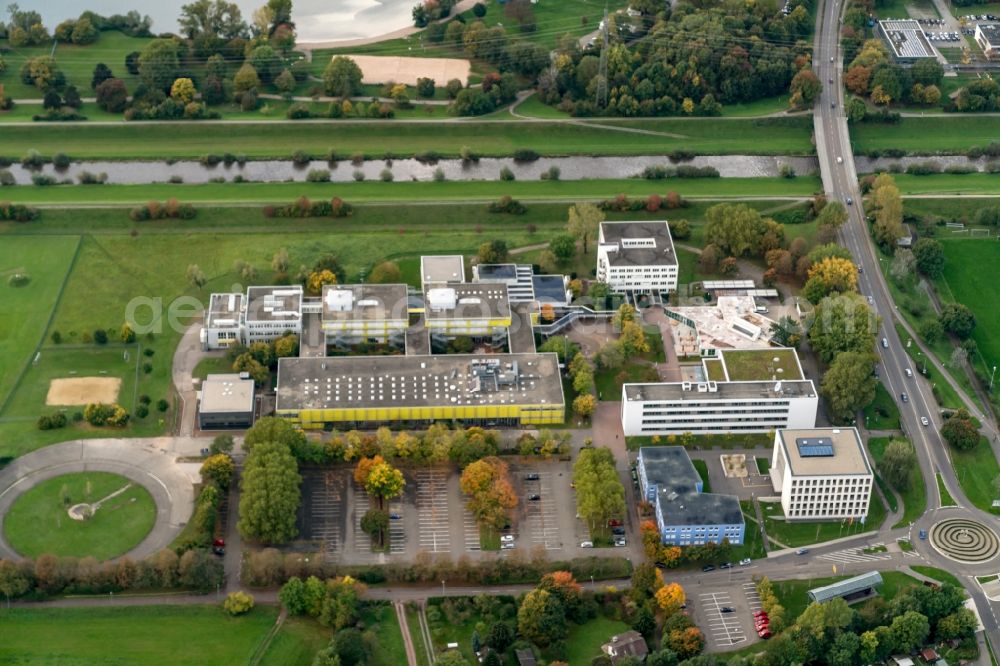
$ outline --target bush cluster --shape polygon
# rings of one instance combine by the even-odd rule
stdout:
[[[130,211],[129,216],[133,221],[157,220],[166,218],[185,219],[193,219],[196,215],[196,210],[192,204],[182,203],[175,198],[171,198],[162,203],[154,200],[148,201],[145,205],[135,207]]]
[[[90,403],[86,405],[83,413],[84,419],[90,424],[94,426],[114,426],[118,427],[125,426],[129,420],[129,414],[122,406],[116,403]]]
[[[353,214],[353,207],[339,197],[335,197],[329,201],[312,201],[303,195],[291,203],[283,206],[268,205],[263,208],[264,217],[276,218],[332,217],[336,218],[347,217]]]
[[[995,158],[1000,157],[1000,142],[994,141],[984,147],[982,146],[973,146],[966,151],[966,156],[972,159],[977,159],[984,156],[991,158]]]
[[[720,174],[716,168],[710,166],[698,167],[687,165],[682,165],[677,167],[663,166],[647,166],[639,176],[646,180],[661,180],[671,178],[719,178]]]
[[[488,205],[488,212],[493,213],[500,213],[516,215],[521,215],[527,213],[527,207],[518,200],[514,199],[508,195],[504,195],[500,199]]]
[[[88,120],[86,116],[71,108],[65,108],[63,109],[54,109],[50,110],[44,114],[35,114],[31,117],[34,122],[49,122],[72,121],[83,121]]]
[[[0,576],[9,583],[10,597],[41,599],[52,596],[70,594],[107,594],[115,592],[147,590],[182,589],[205,591],[215,588],[224,581],[223,563],[205,550],[187,550],[178,555],[174,550],[164,550],[138,562],[125,557],[99,564],[94,558],[57,557],[51,554],[44,554],[35,559],[0,560]]]
[[[37,422],[37,426],[39,430],[47,430],[64,428],[68,422],[67,416],[61,412],[57,412],[51,415],[44,415],[40,416]]]
[[[40,214],[39,210],[33,207],[20,204],[13,204],[10,202],[0,202],[0,220],[9,221],[25,222],[35,220],[39,218]]]
[[[907,166],[906,173],[910,175],[932,175],[941,173],[942,169],[941,165],[939,163],[932,161],[925,161],[918,163],[914,163]]]
[[[629,577],[632,566],[630,560],[614,557],[587,557],[564,561],[551,561],[530,557],[516,550],[503,559],[485,560],[479,562],[440,560],[431,561],[427,558],[417,558],[416,562],[384,565],[352,566],[326,562],[323,558],[301,553],[284,553],[276,549],[269,548],[250,552],[246,557],[242,580],[252,587],[269,587],[281,584],[293,577],[315,576],[325,579],[347,576],[370,585],[386,582],[439,582],[444,579],[455,584],[461,582],[477,585],[493,585],[536,582],[546,573],[561,570],[570,571],[579,580],[589,579],[602,580]]]
[[[678,193],[671,191],[662,196],[656,195],[651,195],[645,199],[638,198],[632,199],[623,194],[619,194],[615,198],[601,201],[598,206],[602,211],[631,212],[649,210],[650,203],[654,196],[660,201],[658,209],[666,209],[671,210],[685,207],[689,204]]]

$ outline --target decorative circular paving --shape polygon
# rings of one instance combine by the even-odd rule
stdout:
[[[981,563],[994,558],[1000,551],[1000,539],[995,532],[985,525],[973,520],[955,518],[943,520],[933,525],[930,530],[929,537],[932,545],[944,555],[958,561],[970,563]]]

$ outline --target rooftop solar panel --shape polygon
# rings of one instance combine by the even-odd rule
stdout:
[[[800,438],[796,439],[796,446],[801,457],[831,457],[835,454],[831,438],[821,437],[818,438]]]

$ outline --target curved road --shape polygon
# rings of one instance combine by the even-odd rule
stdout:
[[[814,67],[825,87],[814,113],[814,130],[824,189],[829,199],[852,204],[847,206],[850,218],[841,231],[841,241],[852,253],[859,267],[859,291],[873,299],[874,307],[883,322],[876,347],[882,363],[882,381],[892,396],[908,393],[909,401],[899,404],[903,429],[913,442],[923,474],[928,501],[928,511],[908,530],[928,529],[942,517],[958,517],[975,519],[997,532],[1000,522],[996,517],[972,507],[962,492],[947,455],[947,446],[939,436],[940,417],[928,383],[917,372],[908,378],[904,370],[913,366],[894,327],[895,309],[867,229],[846,117],[843,113],[842,58],[839,49],[839,36],[844,0],[825,0],[819,7],[814,54]],[[933,564],[953,572],[965,581],[974,599],[988,636],[1000,636],[995,608],[978,587],[965,577],[973,573],[995,573],[998,564],[973,566],[960,564],[943,556],[931,548],[923,548],[925,557]],[[949,493],[962,506],[942,509],[935,474],[940,474]],[[921,426],[921,417],[930,419],[930,427]],[[882,531],[887,536],[892,532],[884,527]],[[882,338],[888,342],[887,348],[881,344]]]

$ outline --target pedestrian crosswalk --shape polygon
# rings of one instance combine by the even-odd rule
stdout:
[[[892,559],[892,554],[885,552],[870,552],[875,550],[884,549],[884,544],[879,543],[870,546],[851,548],[820,555],[816,558],[840,564],[850,564],[855,563],[880,561]],[[863,552],[868,549],[869,552]]]

